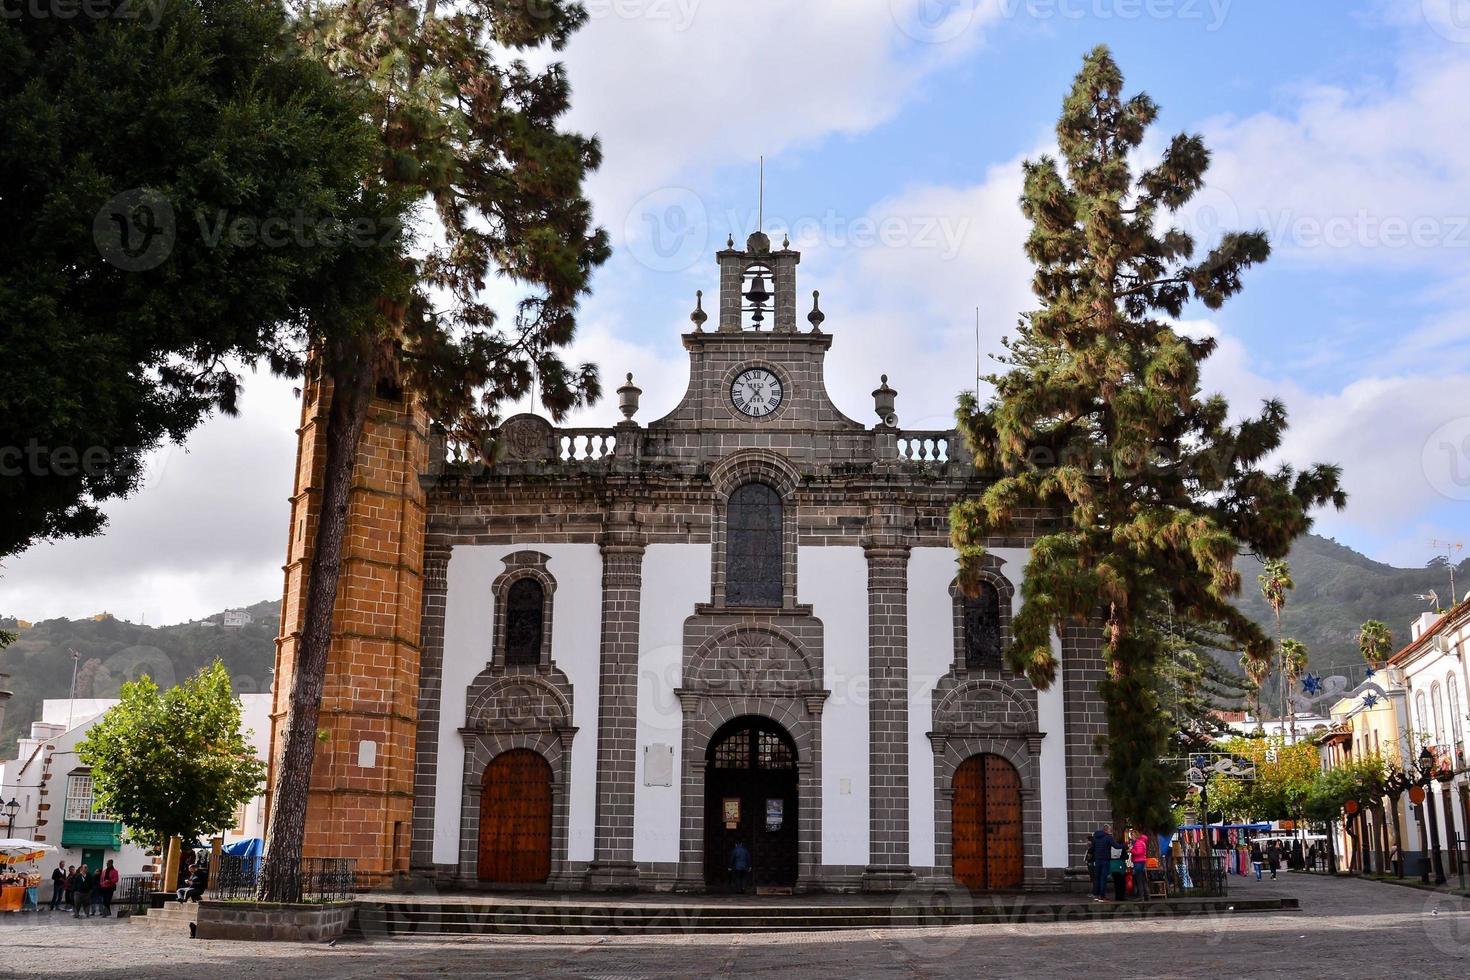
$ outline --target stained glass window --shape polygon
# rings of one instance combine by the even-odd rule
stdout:
[[[729,499],[727,518],[726,564],[726,604],[732,606],[777,607],[782,604],[783,542],[783,504],[775,490],[762,483],[750,483],[737,488]]]
[[[973,598],[961,594],[963,617],[966,666],[970,668],[1000,668],[1002,650],[999,590],[989,582],[981,582],[979,594]]]
[[[506,602],[506,651],[505,662],[509,665],[536,665],[540,663],[542,640],[544,605],[544,591],[540,582],[533,578],[522,578],[515,581],[508,591]]]

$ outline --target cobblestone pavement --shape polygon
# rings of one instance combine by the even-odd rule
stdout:
[[[1449,895],[1375,882],[1286,874],[1276,883],[1231,878],[1232,898],[1294,894],[1303,905],[1302,912],[1172,918],[987,925],[928,930],[866,929],[855,932],[744,936],[423,938],[321,945],[204,942],[116,922],[34,914],[0,920],[0,977],[147,977],[228,980],[235,978],[311,977],[327,980],[458,977],[641,978],[723,977],[834,980],[845,977],[1015,977],[1078,980],[1183,977],[1240,978],[1295,977],[1361,978],[1470,976],[1470,902]]]

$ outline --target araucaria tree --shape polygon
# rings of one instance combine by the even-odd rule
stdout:
[[[1061,156],[1026,163],[1022,210],[1033,225],[1025,249],[1037,268],[1033,284],[1040,306],[1022,319],[987,404],[962,395],[957,419],[982,469],[996,476],[982,496],[957,502],[951,512],[952,542],[959,551],[962,583],[972,586],[987,536],[1003,534],[1022,509],[1043,509],[1057,520],[1036,539],[1028,562],[1007,662],[1041,688],[1052,684],[1058,667],[1051,642],[1053,631],[1085,626],[1100,630],[1107,673],[1099,689],[1106,708],[1107,793],[1117,819],[1149,829],[1169,827],[1179,773],[1161,761],[1168,753],[1169,724],[1158,704],[1156,674],[1168,644],[1165,616],[1217,628],[1247,651],[1269,656],[1270,640],[1229,602],[1241,587],[1234,560],[1242,550],[1278,558],[1311,526],[1310,510],[1322,504],[1345,504],[1336,466],[1265,469],[1264,461],[1280,444],[1287,414],[1279,402],[1267,402],[1260,416],[1231,425],[1224,398],[1200,393],[1200,365],[1217,346],[1211,337],[1187,336],[1172,326],[1192,300],[1212,310],[1241,289],[1243,273],[1270,254],[1263,232],[1230,233],[1198,260],[1192,237],[1168,222],[1202,187],[1210,156],[1198,136],[1176,135],[1155,164],[1135,175],[1133,168],[1157,107],[1146,95],[1122,98],[1123,77],[1106,48],[1088,54],[1056,126]]]
[[[538,385],[538,397],[555,420],[600,395],[595,367],[567,367],[558,353],[573,338],[576,309],[594,270],[609,255],[606,234],[594,227],[582,180],[601,163],[597,141],[557,129],[571,94],[561,65],[536,70],[509,52],[562,48],[587,15],[581,5],[563,0],[468,0],[441,8],[434,0],[336,0],[307,6],[300,25],[305,46],[368,104],[366,117],[377,133],[378,155],[368,184],[415,223],[435,225],[419,251],[402,250],[401,281],[378,297],[374,316],[309,325],[305,359],[280,353],[278,369],[313,372],[330,388],[320,520],[311,549],[307,604],[270,808],[266,864],[258,896],[266,900],[292,899],[303,841],[308,793],[353,470],[371,401],[379,390],[408,392],[457,443],[479,452],[503,402],[519,398]],[[518,292],[513,315],[504,322],[481,294],[494,277]]]
[[[238,806],[256,796],[264,780],[265,764],[255,757],[241,730],[241,704],[232,692],[230,678],[222,662],[218,661],[177,686],[162,692],[148,676],[122,685],[120,702],[106,712],[78,746],[79,760],[91,768],[97,807],[123,823],[131,839],[145,846],[159,846],[175,835],[188,843],[201,835],[233,826]]]

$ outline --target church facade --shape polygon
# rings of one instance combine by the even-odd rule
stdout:
[[[493,464],[452,464],[409,399],[386,392],[375,409],[353,498],[309,816],[308,853],[354,856],[368,872],[421,874],[450,886],[706,890],[728,887],[737,842],[749,853],[756,886],[798,890],[899,890],[914,882],[959,883],[981,891],[1055,887],[1066,868],[1082,863],[1087,834],[1108,814],[1095,738],[1102,730],[1100,636],[1069,629],[1054,639],[1061,665],[1055,685],[1041,692],[1001,663],[1029,546],[1046,515],[1021,515],[1008,535],[990,541],[983,588],[974,598],[959,591],[946,518],[952,502],[985,486],[954,433],[900,429],[886,376],[874,394],[875,426],[848,418],[830,400],[824,382],[825,355],[834,341],[814,296],[809,315],[797,310],[797,252],[757,234],[718,253],[719,294],[711,314],[700,299],[683,342],[690,359],[689,390],[666,417],[641,424],[632,376],[618,393],[625,420],[610,429],[559,429],[533,414],[509,418],[499,432]],[[277,677],[276,726],[283,721],[316,516],[317,424],[329,393],[306,391]]]

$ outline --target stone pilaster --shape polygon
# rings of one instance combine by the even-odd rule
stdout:
[[[421,620],[421,654],[412,828],[411,872],[433,872],[433,829],[438,779],[437,769],[442,701],[442,672],[449,550],[440,548],[431,548],[426,551],[424,562],[424,585]]]
[[[597,788],[594,860],[588,871],[588,888],[599,891],[636,889],[640,875],[633,859],[633,823],[636,759],[637,676],[639,648],[643,542],[631,520],[612,524],[600,541],[603,561],[601,617],[601,650],[598,701]]]
[[[1103,629],[1095,627],[1067,626],[1061,632],[1061,666],[1065,695],[1064,712],[1068,814],[1068,861],[1073,866],[1085,865],[1087,843],[1093,831],[1103,824],[1111,822],[1111,806],[1106,797],[1106,759],[1095,743],[1107,730],[1107,719],[1098,688],[1107,673],[1102,651]]]
[[[910,548],[889,533],[871,538],[864,548],[868,565],[870,796],[869,862],[861,885],[865,891],[896,891],[915,879],[909,863],[909,750],[907,620],[907,577]]]

